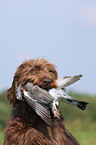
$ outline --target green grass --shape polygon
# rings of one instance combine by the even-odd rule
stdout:
[[[72,131],[74,130],[71,131],[70,129],[70,131],[72,134],[78,141],[80,145],[96,145],[96,131],[92,132],[88,131],[90,132],[86,131],[79,131],[77,132],[76,130]]]
[[[79,100],[83,100],[89,102],[89,104],[86,110],[84,111],[81,110],[76,108],[76,107],[61,102],[60,107],[61,112],[63,115],[65,119],[66,128],[70,131],[73,136],[76,137],[76,138],[80,144],[81,145],[96,145],[96,110],[95,112],[96,108],[96,97],[91,96],[84,94],[80,94],[71,92],[70,95],[78,99]]]
[[[69,94],[75,98],[79,99],[80,100],[84,100],[90,103],[85,111],[80,110],[75,107],[68,104],[62,103],[61,101],[60,106],[60,110],[63,116],[64,116],[66,128],[70,131],[73,136],[76,137],[76,138],[80,144],[81,145],[96,145],[96,96],[91,96],[84,94],[80,94],[72,92],[69,92]],[[6,125],[6,123],[8,119],[10,116],[11,112],[11,108],[7,100],[6,98],[5,100],[5,92],[4,92],[0,94],[0,145],[2,145],[3,137],[3,131]]]
[[[95,121],[92,125],[90,122],[83,121],[82,123],[82,119],[78,119],[74,120],[74,121],[70,123],[66,121],[65,124],[66,122],[66,126],[67,128],[76,139],[77,139],[80,144],[81,145],[96,145],[96,123]],[[89,126],[86,126],[88,125],[89,123]],[[85,125],[86,123],[87,125]]]
[[[0,145],[4,144],[3,143],[3,132],[1,130],[0,135]]]

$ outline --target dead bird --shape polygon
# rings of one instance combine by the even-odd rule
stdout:
[[[18,86],[17,91],[17,99],[26,100],[26,101],[33,109],[47,124],[52,125],[51,114],[51,112],[54,116],[55,117],[59,118],[59,109],[58,111],[59,102],[62,101],[66,103],[70,104],[77,107],[82,110],[85,110],[88,103],[89,102],[80,101],[68,95],[65,91],[65,87],[66,87],[74,83],[79,80],[83,76],[81,75],[77,75],[79,76],[67,77],[63,77],[57,80],[58,88],[53,88],[48,90],[48,91],[43,89],[36,85],[34,85],[30,82],[28,82],[23,88],[22,84]]]

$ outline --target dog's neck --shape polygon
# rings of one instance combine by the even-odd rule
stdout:
[[[16,119],[22,122],[24,125],[25,126],[27,127],[28,126],[36,128],[38,128],[39,124],[40,125],[43,127],[47,127],[49,125],[47,123],[42,120],[40,116],[38,116],[35,112],[26,102],[27,101],[18,100],[18,101],[14,109],[13,110],[11,118],[12,120]],[[52,117],[53,123],[55,121],[60,122],[64,119],[63,118],[61,114],[60,119],[56,118],[55,119],[53,115]]]
[[[41,121],[41,124],[46,124],[35,112],[26,102],[27,101],[23,101],[19,100],[18,101],[14,109],[13,110],[12,115],[12,119],[17,118],[23,122],[25,124],[23,125],[29,126],[33,126],[31,127],[35,126],[35,128],[38,123],[40,124]]]

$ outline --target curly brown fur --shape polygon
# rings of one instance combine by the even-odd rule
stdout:
[[[79,144],[73,136],[69,133],[65,127],[63,119],[61,115],[60,119],[52,117],[52,120],[54,124],[54,127],[50,126],[43,121],[30,107],[26,102],[26,101],[17,100],[16,97],[16,90],[18,85],[22,83],[23,83],[24,86],[27,82],[32,82],[32,83],[37,85],[47,90],[51,88],[55,88],[58,87],[56,83],[57,76],[57,72],[54,65],[48,62],[44,59],[34,59],[27,61],[20,65],[17,70],[15,74],[12,86],[8,91],[7,93],[7,97],[14,108],[10,119],[7,124],[7,126],[5,130],[4,144],[7,145],[79,145]]]

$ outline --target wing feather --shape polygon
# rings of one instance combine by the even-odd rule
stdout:
[[[56,81],[59,87],[62,88],[66,87],[78,81],[78,79],[79,81],[82,76],[83,75],[81,75],[77,75],[73,76],[68,76],[62,77],[60,78]]]
[[[40,94],[36,93],[38,94],[34,93],[36,94],[33,93],[33,95],[31,91],[31,93],[26,91],[26,90],[23,89],[24,97],[26,101],[30,106],[31,107],[32,107],[35,112],[48,124],[52,126],[52,122],[50,112],[50,103],[52,102],[47,102],[45,101],[47,100],[43,101],[43,97],[41,94],[42,98],[41,100],[38,95]],[[34,96],[35,94],[35,98]]]

